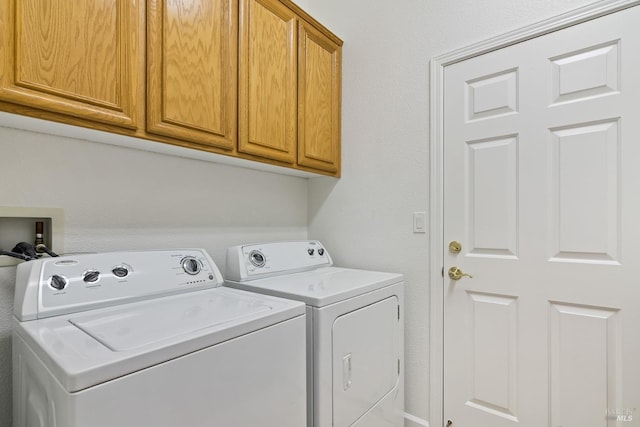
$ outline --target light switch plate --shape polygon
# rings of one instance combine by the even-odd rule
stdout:
[[[418,211],[420,212],[414,212],[413,215],[413,232],[416,233],[426,233],[427,226],[426,221],[426,212],[422,211]]]

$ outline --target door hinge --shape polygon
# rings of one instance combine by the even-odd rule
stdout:
[[[400,319],[400,307],[398,304],[397,309],[397,318],[399,322]]]
[[[444,267],[443,265],[441,272],[441,276],[444,277]]]

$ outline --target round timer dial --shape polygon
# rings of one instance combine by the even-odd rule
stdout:
[[[264,266],[266,262],[266,258],[262,252],[258,250],[252,250],[249,255],[249,259],[252,265],[258,268],[260,268]]]
[[[191,256],[187,256],[181,260],[181,264],[183,269],[187,274],[195,275],[201,272],[202,267],[199,261],[195,257]]]

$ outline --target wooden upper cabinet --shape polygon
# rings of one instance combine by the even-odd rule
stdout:
[[[334,176],[340,176],[341,40],[289,0],[0,0],[0,110],[152,140]]]
[[[341,41],[316,23],[289,0],[241,0],[240,15],[239,152],[290,164],[301,169],[308,169],[336,176],[340,174],[341,92]]]
[[[292,164],[296,162],[297,128],[297,50],[297,17],[292,11],[277,0],[241,0],[240,13],[241,30],[240,38],[239,125],[239,151],[245,153]]]
[[[299,24],[299,44],[298,101],[299,107],[298,130],[298,164],[311,168],[328,172],[336,175],[340,174],[341,148],[341,46],[326,35],[307,23],[301,20]]]
[[[237,137],[237,31],[238,9],[237,0],[148,0],[147,8],[147,132],[228,150],[235,150]]]
[[[61,114],[84,118],[103,123],[129,128],[137,128],[137,98],[139,82],[139,47],[141,9],[140,2],[121,0],[88,0],[80,1],[58,0],[0,0],[0,100]]]

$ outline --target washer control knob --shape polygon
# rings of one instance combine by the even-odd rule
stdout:
[[[319,248],[318,251],[318,255],[323,256],[325,252],[326,251],[322,248]]]
[[[49,285],[54,289],[59,290],[63,290],[68,284],[68,279],[63,276],[59,275],[55,275],[51,276],[49,280]]]
[[[307,251],[310,256],[312,256],[314,254],[315,250],[316,249],[310,248],[309,247]]]
[[[112,270],[112,272],[116,277],[121,278],[128,276],[129,272],[129,268],[123,265],[115,266]]]
[[[191,256],[187,256],[181,260],[181,264],[183,269],[187,274],[194,275],[200,273],[201,269],[201,265],[195,257]]]
[[[97,282],[100,277],[100,272],[96,270],[87,270],[83,275],[83,281],[86,283],[93,283]]]
[[[266,258],[262,252],[258,250],[252,250],[249,255],[249,259],[252,265],[258,268],[260,268],[264,266],[266,262]]]

